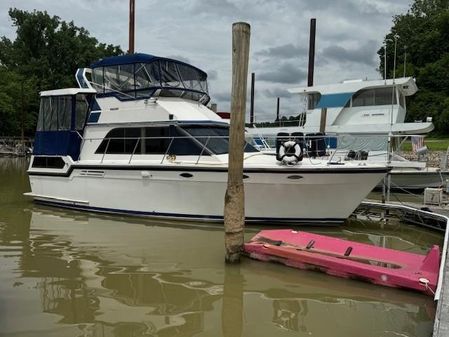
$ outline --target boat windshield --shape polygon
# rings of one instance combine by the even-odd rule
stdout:
[[[229,128],[225,126],[195,125],[193,126],[183,126],[182,128],[188,133],[212,152],[217,155],[222,154],[227,154],[229,151]],[[257,149],[248,143],[245,144],[244,152],[259,152]]]
[[[96,63],[92,67],[92,77],[93,85],[100,96],[114,96],[121,100],[127,100],[149,98],[155,95],[169,97],[181,97],[187,99],[198,101],[204,104],[208,103],[209,99],[207,83],[207,74],[200,69],[179,61],[146,55],[141,55],[131,56],[127,55],[104,60]]]

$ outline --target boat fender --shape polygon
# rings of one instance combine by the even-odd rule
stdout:
[[[302,150],[300,144],[294,141],[286,141],[280,145],[279,152],[279,159],[283,164],[290,165],[294,165],[298,163],[298,162],[302,160]]]

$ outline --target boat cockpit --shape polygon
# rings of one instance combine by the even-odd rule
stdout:
[[[85,127],[86,121],[94,103],[94,96],[97,92],[92,89],[71,88],[57,90],[45,91],[41,92],[40,107],[34,144],[33,155],[40,155],[50,156],[63,155],[69,155],[75,160],[79,158],[80,147],[83,131]]]

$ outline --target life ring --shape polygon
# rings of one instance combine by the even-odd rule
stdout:
[[[298,163],[301,159],[302,151],[300,144],[294,141],[286,141],[280,145],[279,152],[279,157],[280,161],[284,164],[290,165],[294,165]],[[294,149],[294,153],[291,153],[291,149]]]

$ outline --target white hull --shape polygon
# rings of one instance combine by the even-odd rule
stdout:
[[[442,172],[438,169],[428,168],[430,169],[418,170],[402,170],[394,169],[390,172],[391,176],[391,189],[418,190],[422,190],[426,188],[437,188],[445,186],[445,180],[449,177],[448,172],[444,171]],[[382,188],[383,181],[376,187],[378,188]]]
[[[97,167],[90,169],[82,168],[75,168],[68,177],[40,175],[33,175],[30,171],[31,195],[35,200],[64,207],[76,208],[93,211],[132,214],[136,215],[197,220],[222,221],[224,200],[227,181],[227,171],[218,169],[194,169],[184,168],[164,170],[133,166],[125,167]],[[337,223],[345,220],[378,182],[383,178],[385,170],[377,169],[363,169],[348,171],[331,169],[325,170],[290,169],[265,172],[261,170],[250,169],[245,171],[245,212],[248,221],[300,222],[305,223],[310,222]],[[191,177],[181,177],[181,173],[193,175]]]

